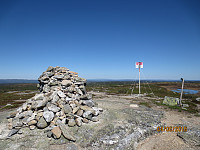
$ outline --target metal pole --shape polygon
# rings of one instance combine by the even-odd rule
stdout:
[[[139,67],[139,96],[140,94],[140,65]]]
[[[182,82],[182,88],[180,98],[180,105],[182,108],[182,100],[183,90],[184,84],[184,80],[185,79],[181,78]]]

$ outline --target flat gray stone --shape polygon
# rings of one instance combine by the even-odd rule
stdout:
[[[47,127],[48,124],[47,123],[43,117],[41,117],[38,122],[37,125],[37,127],[42,129],[46,127]]]
[[[69,133],[71,132],[67,129],[69,128],[59,120],[58,119],[57,123],[59,126],[62,132],[63,136],[67,139],[72,141],[76,141],[75,137],[71,134],[73,133]]]
[[[10,137],[15,134],[20,130],[18,129],[13,129],[9,132],[8,137]]]
[[[50,111],[57,112],[61,109],[60,108],[53,104],[49,103],[47,103],[47,107]]]

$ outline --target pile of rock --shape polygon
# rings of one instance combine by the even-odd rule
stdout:
[[[68,128],[76,126],[82,127],[82,123],[87,123],[91,121],[96,122],[99,120],[97,116],[103,111],[101,108],[95,107],[96,105],[93,101],[91,95],[87,94],[85,87],[86,85],[86,80],[82,78],[78,77],[78,74],[64,67],[48,67],[48,69],[39,77],[38,82],[39,80],[38,88],[40,89],[40,93],[29,99],[20,107],[18,108],[16,112],[11,113],[8,117],[8,126],[11,131],[8,136],[11,136],[19,131],[23,127],[28,127],[32,130],[36,128],[48,130],[47,135],[49,137],[60,138],[62,135],[69,140],[75,141],[76,140],[72,134],[73,133],[69,133]]]

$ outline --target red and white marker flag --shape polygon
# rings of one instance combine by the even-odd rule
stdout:
[[[136,68],[143,68],[143,62],[136,62]]]

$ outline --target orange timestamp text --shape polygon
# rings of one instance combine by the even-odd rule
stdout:
[[[161,127],[157,127],[157,131],[160,132],[187,132],[187,126],[165,126],[167,127],[159,126]]]

